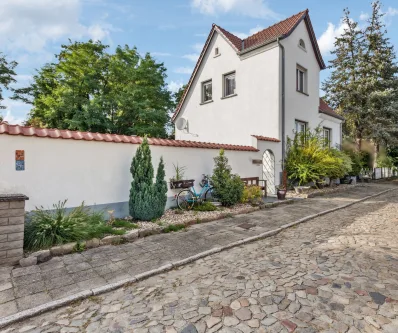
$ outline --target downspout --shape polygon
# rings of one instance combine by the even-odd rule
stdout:
[[[284,170],[285,164],[286,145],[285,142],[285,50],[284,46],[280,43],[280,39],[278,38],[277,37],[277,42],[282,51],[282,88],[281,95],[282,99],[281,106],[281,118],[282,124],[281,129],[282,135],[281,139],[282,145],[282,171]]]

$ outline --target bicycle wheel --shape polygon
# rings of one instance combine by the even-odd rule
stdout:
[[[180,209],[185,210],[189,210],[193,208],[195,201],[195,196],[192,191],[188,190],[183,190],[178,194],[177,199],[177,205]]]
[[[204,196],[205,201],[212,202],[217,201],[217,198],[214,192],[214,190],[212,187],[208,189],[205,193],[205,198]]]

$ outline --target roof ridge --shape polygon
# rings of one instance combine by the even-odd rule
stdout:
[[[246,40],[255,36],[263,32],[268,29],[270,29],[275,26],[287,21],[288,20],[292,19],[294,17],[300,15],[298,14],[304,15],[302,14],[307,13],[310,11],[307,9],[303,11],[302,11],[290,16],[291,17],[286,18],[271,25],[249,36],[242,40]]]

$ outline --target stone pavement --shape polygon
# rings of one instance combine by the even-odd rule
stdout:
[[[183,268],[138,283],[124,290],[120,290],[83,302],[91,310],[75,311],[70,307],[65,316],[60,310],[26,322],[36,322],[49,315],[52,321],[61,320],[61,324],[46,326],[32,331],[82,331],[81,324],[94,331],[110,326],[114,332],[128,331],[135,327],[142,327],[136,332],[161,332],[164,326],[172,326],[179,331],[191,322],[201,331],[206,324],[210,333],[223,327],[237,326],[242,333],[251,331],[260,325],[277,332],[298,327],[297,332],[318,332],[307,327],[331,328],[331,332],[341,332],[347,326],[355,333],[354,327],[369,327],[368,332],[377,332],[378,326],[395,325],[397,306],[393,299],[398,299],[397,273],[398,263],[396,219],[398,209],[396,191],[386,195],[319,218],[274,237],[212,256]],[[9,271],[3,269],[0,274],[0,314],[4,316],[90,288],[126,278],[188,256],[270,230],[308,215],[338,206],[394,186],[390,183],[380,183],[365,187],[358,187],[348,192],[298,202],[294,204],[191,227],[185,232],[157,235],[128,244],[97,248],[82,253],[55,258],[41,265]],[[334,311],[344,312],[347,308],[351,319],[336,317]],[[299,317],[291,315],[303,312]],[[318,316],[315,311],[325,312]],[[378,252],[369,252],[367,247]]]

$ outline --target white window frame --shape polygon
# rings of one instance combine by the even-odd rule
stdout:
[[[307,94],[308,88],[307,90],[308,84],[308,73],[307,69],[304,68],[298,65],[297,64],[296,71],[296,91],[307,95],[308,93]],[[301,82],[301,76],[303,80]]]
[[[223,98],[231,97],[236,95],[236,73],[235,71],[223,75]],[[228,87],[227,83],[227,79],[232,78],[233,76],[234,82],[234,90],[232,93],[228,94],[227,93],[227,87]]]
[[[208,80],[203,82],[202,81],[201,94],[201,103],[208,103],[213,101],[212,81],[213,80]],[[205,87],[209,85],[211,85],[211,98],[207,100],[205,99],[206,95],[205,92]]]
[[[327,140],[326,142],[325,140],[326,145],[329,147],[331,146],[332,136],[332,130],[331,128],[323,127],[323,138]]]
[[[306,122],[299,120],[295,120],[295,129],[296,133],[299,133],[306,132],[307,128],[307,122]],[[300,127],[304,127],[304,130],[300,129],[302,128],[299,129],[299,125]]]
[[[300,39],[299,42],[298,46],[305,51],[306,51],[306,45],[303,39]]]

